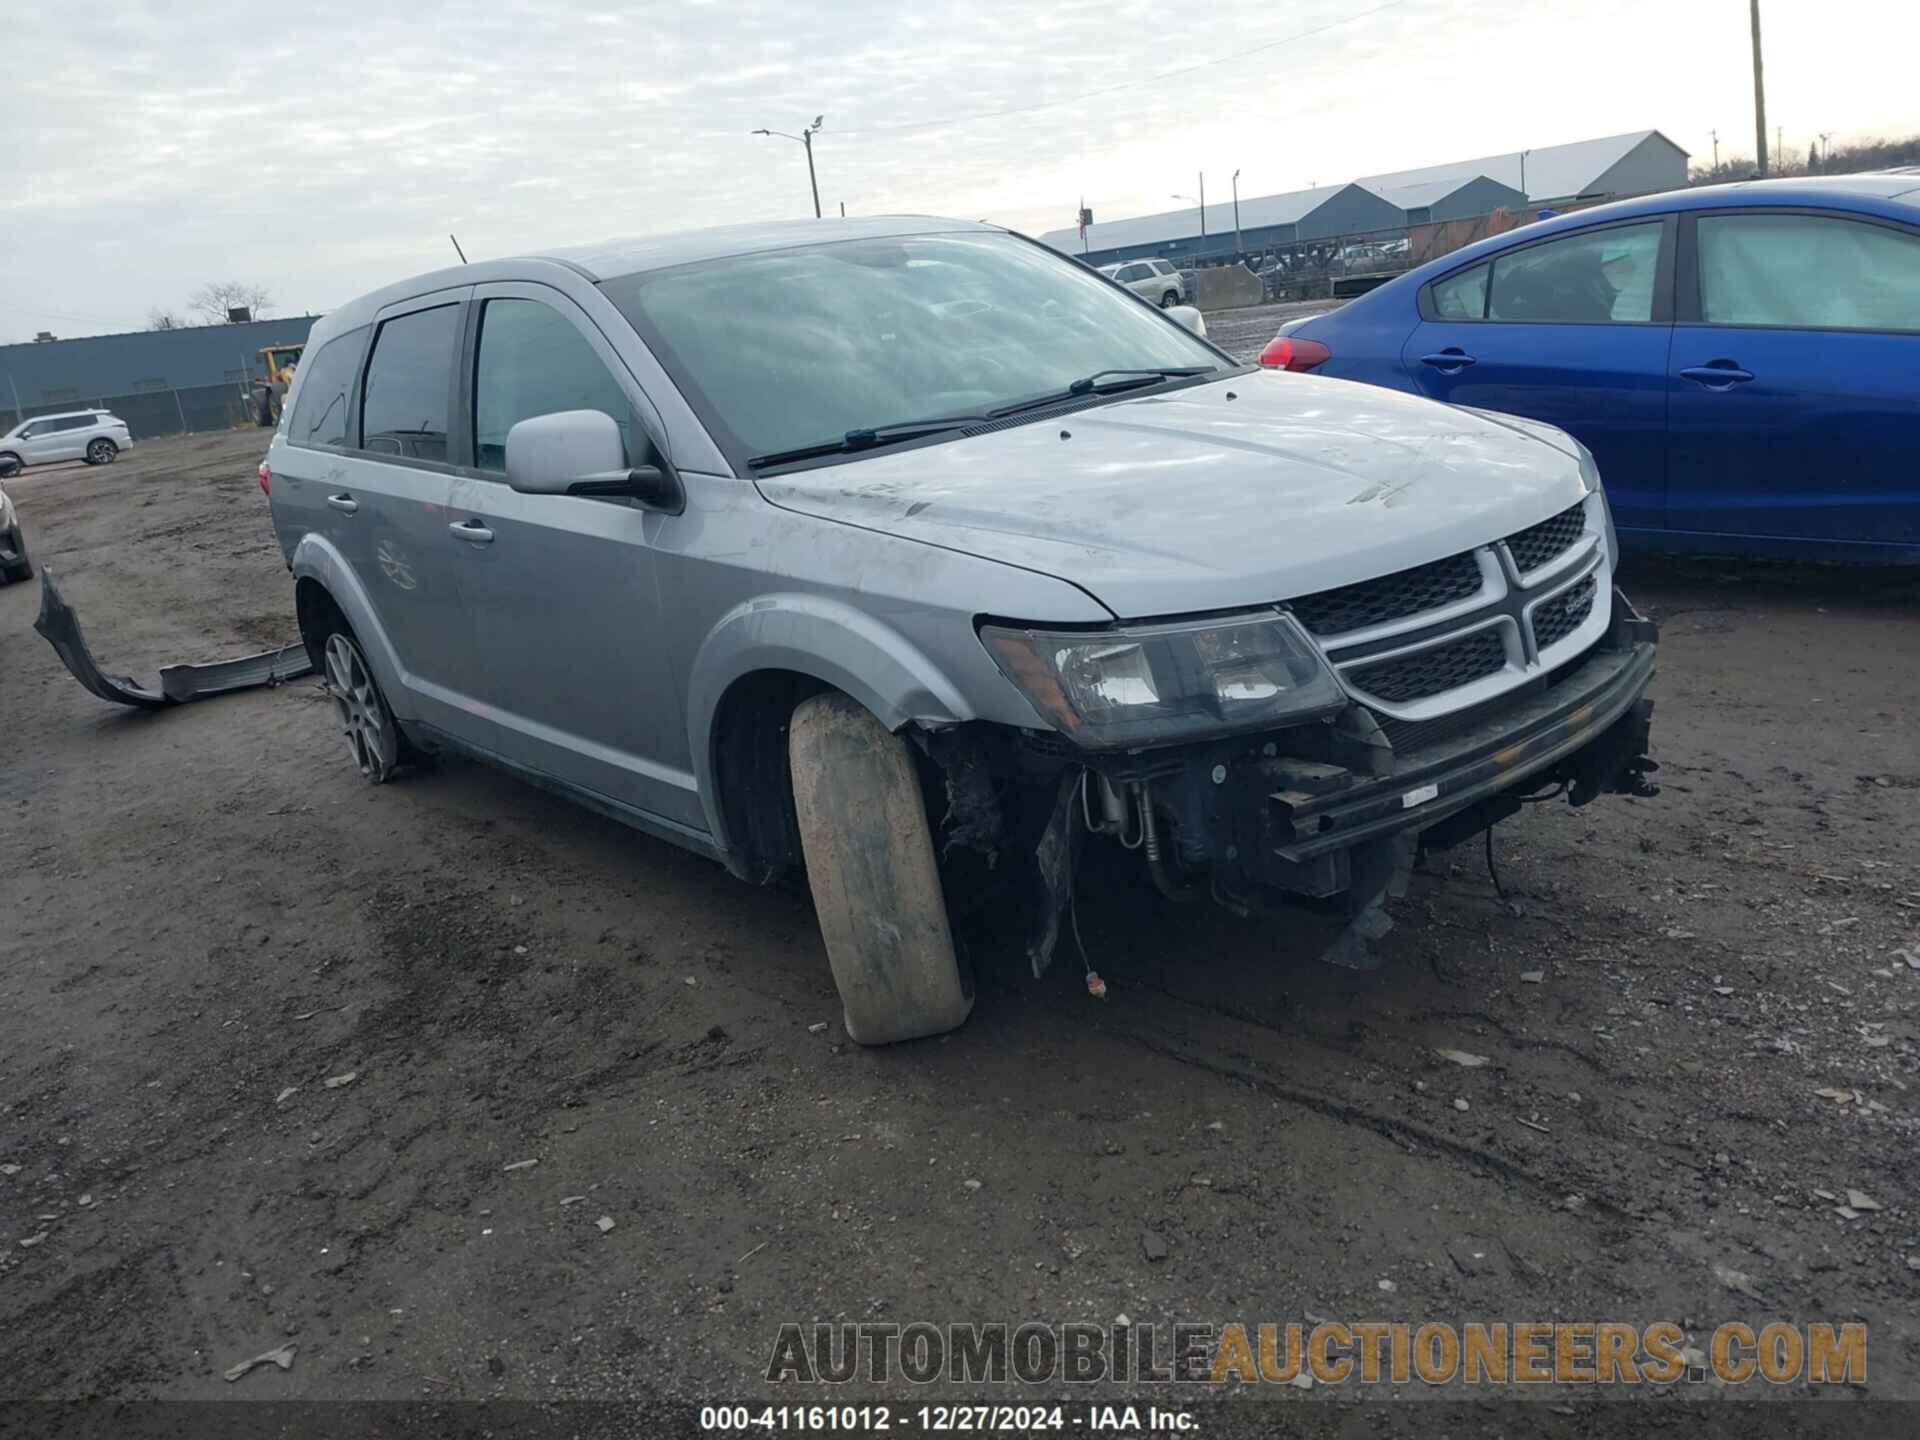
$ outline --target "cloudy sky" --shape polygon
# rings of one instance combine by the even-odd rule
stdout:
[[[617,9],[534,0],[464,6],[421,0],[330,0],[325,5],[9,0],[0,122],[0,341],[141,327],[154,306],[178,307],[201,281],[235,279],[266,285],[282,313],[324,309],[376,285],[451,261],[450,230],[474,258],[630,234],[804,214],[812,207],[800,145],[748,134],[760,125],[794,131],[823,113],[816,154],[826,211],[942,213],[1039,232],[1067,224],[1081,195],[1103,220],[1171,208],[1204,168],[1211,204],[1238,167],[1243,197],[1528,146],[1657,127],[1704,161],[1718,128],[1723,153],[1753,149],[1746,0],[1211,0],[1181,5],[1114,0],[812,0],[635,0]],[[1794,151],[1824,130],[1840,139],[1920,131],[1917,0],[1765,0],[1769,115]]]

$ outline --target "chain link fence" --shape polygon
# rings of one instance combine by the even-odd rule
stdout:
[[[255,423],[256,404],[251,383],[232,381],[193,387],[160,387],[113,395],[76,394],[71,398],[13,407],[11,397],[0,393],[0,434],[4,434],[22,421],[44,415],[91,409],[107,410],[126,422],[135,440],[223,430]]]

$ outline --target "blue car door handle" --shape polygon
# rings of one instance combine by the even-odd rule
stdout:
[[[1422,363],[1446,373],[1455,373],[1476,363],[1476,358],[1455,347],[1450,347],[1442,351],[1421,357]]]
[[[471,544],[482,545],[491,543],[494,538],[494,532],[476,520],[467,521],[450,524],[450,532],[457,538]]]
[[[1739,367],[1734,361],[1718,360],[1703,366],[1682,368],[1678,373],[1682,377],[1695,382],[1708,389],[1725,390],[1736,384],[1752,381],[1755,377],[1751,372]]]

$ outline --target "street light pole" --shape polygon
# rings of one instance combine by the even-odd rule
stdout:
[[[1766,132],[1761,33],[1760,6],[1759,0],[1751,0],[1750,6],[1755,112],[1757,170],[1763,178],[1768,174],[1768,149]]]
[[[778,136],[802,143],[806,153],[815,218],[823,218],[811,145],[812,136],[822,128],[823,116],[816,116],[811,125],[804,127],[800,135],[764,128],[755,129],[752,133],[756,135]]]
[[[818,191],[817,179],[811,145],[812,129],[803,129],[802,136],[806,153],[811,191],[816,218],[821,218],[822,214]]]
[[[1232,176],[1233,198],[1233,210],[1236,254],[1241,253],[1244,248],[1241,233],[1238,206],[1237,182],[1240,171],[1237,167]]]
[[[1203,251],[1207,237],[1205,211],[1204,184],[1204,172],[1199,172],[1199,193],[1198,197],[1176,192],[1169,197],[1186,201],[1193,201],[1199,206],[1200,240],[1200,247]]]

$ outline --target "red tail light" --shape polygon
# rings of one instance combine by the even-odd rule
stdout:
[[[1307,372],[1331,359],[1331,352],[1326,345],[1308,338],[1280,335],[1269,342],[1258,358],[1262,367],[1295,372]]]
[[[270,497],[272,476],[269,464],[263,460],[258,467],[257,476],[259,485],[263,493]]]

